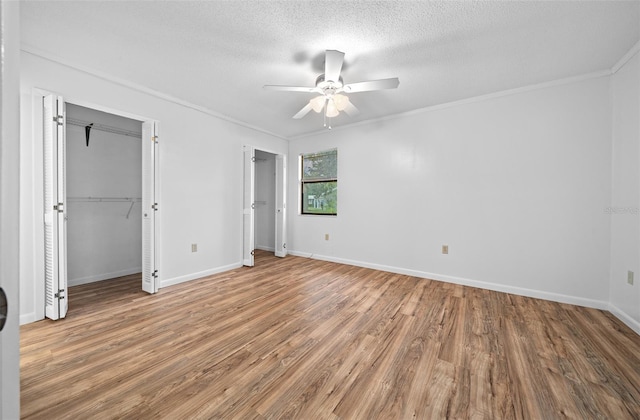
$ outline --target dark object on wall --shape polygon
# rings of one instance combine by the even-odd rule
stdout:
[[[86,144],[87,148],[89,146],[90,132],[93,125],[93,123],[90,124],[86,126],[85,126]]]
[[[0,290],[0,331],[2,330],[5,324],[7,316],[8,310],[8,306],[5,292],[1,287]]]

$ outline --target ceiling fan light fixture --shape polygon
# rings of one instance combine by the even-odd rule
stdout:
[[[323,94],[314,98],[310,100],[310,104],[312,108],[316,113],[320,113],[323,109],[325,104],[326,98]]]
[[[347,96],[340,94],[334,94],[332,98],[333,101],[338,111],[344,111],[346,107],[347,107],[349,103],[349,99]]]
[[[339,111],[333,99],[330,99],[327,103],[326,113],[326,117],[331,118],[335,117],[339,115]]]

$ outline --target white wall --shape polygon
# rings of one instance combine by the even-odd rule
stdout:
[[[290,249],[296,254],[372,267],[521,294],[598,307],[607,307],[609,270],[610,218],[604,211],[611,198],[611,127],[609,77],[600,77],[577,82],[488,98],[341,129],[337,120],[333,130],[291,141],[289,151],[289,168],[296,168],[298,154],[334,148],[338,148],[338,217],[300,216],[295,211],[298,199],[297,170],[289,171]],[[442,244],[449,245],[449,255],[441,255]]]
[[[612,76],[613,118],[613,189],[611,209],[612,229],[610,299],[613,312],[640,333],[640,168],[640,58],[637,54]],[[635,275],[634,286],[627,284],[627,273],[630,269]]]
[[[255,150],[256,161],[255,166],[255,199],[256,203],[255,214],[255,248],[270,251],[275,251],[275,213],[276,209],[275,202],[275,155],[261,150]]]
[[[91,129],[89,146],[86,145],[85,127],[67,124],[66,129],[67,179],[67,259],[68,285],[77,285],[141,272],[142,248],[141,188],[142,180],[142,155],[141,122],[74,105],[67,104],[66,112],[67,118],[127,130],[132,136],[95,129]],[[87,197],[104,198],[132,198],[131,202],[86,200]],[[132,137],[136,132],[139,137]]]
[[[25,222],[21,226],[21,319],[23,323],[42,318],[43,310],[41,233],[42,209],[42,183],[41,179],[42,143],[37,133],[40,122],[34,116],[41,105],[34,99],[34,89],[38,88],[61,94],[71,103],[118,114],[134,119],[159,121],[160,189],[160,209],[158,213],[158,229],[161,240],[158,256],[161,287],[231,268],[240,266],[242,257],[242,145],[246,144],[283,154],[287,154],[287,141],[217,117],[205,111],[130,86],[31,54],[23,52],[21,75],[21,179],[20,183],[22,214]],[[198,243],[198,252],[191,253],[192,243]]]
[[[21,84],[21,259],[21,321],[26,322],[41,318],[41,176],[42,146],[36,134],[39,121],[33,117],[40,105],[33,101],[35,87],[63,94],[68,101],[98,109],[118,111],[132,118],[160,120],[161,207],[158,224],[163,246],[159,250],[161,284],[165,286],[241,265],[242,233],[242,143],[289,156],[289,248],[294,253],[572,303],[608,308],[610,303],[629,319],[637,319],[639,298],[625,292],[627,268],[639,272],[637,247],[625,232],[639,229],[621,225],[626,219],[606,213],[615,198],[639,181],[619,182],[632,175],[640,158],[633,150],[633,136],[617,134],[633,128],[634,102],[621,96],[637,75],[637,57],[611,78],[602,77],[439,107],[382,121],[341,128],[338,120],[333,130],[290,142],[213,116],[207,112],[97,76],[23,52]],[[338,217],[298,216],[297,155],[335,147],[339,150],[339,198]],[[620,163],[623,145],[636,155],[636,163]],[[442,244],[450,245],[450,255],[440,254]],[[198,243],[198,253],[191,253],[191,243]],[[635,252],[636,259],[618,259]],[[629,123],[620,122],[628,114]]]

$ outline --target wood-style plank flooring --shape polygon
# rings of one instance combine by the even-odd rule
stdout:
[[[251,419],[284,418],[311,419],[544,419],[569,418],[640,419],[640,337],[607,312],[292,256],[280,260],[267,253],[258,253],[255,268],[242,268],[167,288],[152,296],[140,291],[140,278],[135,276],[70,288],[70,312],[65,320],[37,322],[21,327],[21,408],[23,418],[70,419],[128,418],[133,419]]]

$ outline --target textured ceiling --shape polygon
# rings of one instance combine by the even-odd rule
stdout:
[[[305,93],[263,91],[263,84],[312,86],[321,72],[325,49],[345,51],[344,83],[399,76],[399,89],[351,94],[351,101],[362,111],[355,119],[342,114],[333,121],[334,127],[499,91],[609,69],[640,40],[640,1],[502,2],[341,1],[22,1],[21,8],[22,44],[28,51],[40,51],[72,64],[92,69],[171,95],[280,136],[291,137],[322,129],[322,114],[311,113],[299,121],[291,118],[313,96]]]

